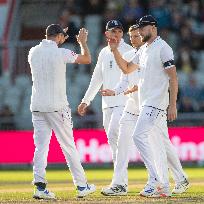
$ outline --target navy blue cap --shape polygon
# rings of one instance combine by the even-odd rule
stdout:
[[[142,17],[139,19],[139,22],[137,22],[139,26],[139,27],[143,27],[149,25],[153,25],[157,27],[157,22],[155,18],[151,15],[147,15]]]
[[[132,29],[138,29],[139,28],[139,24],[135,24],[129,27]]]
[[[67,36],[67,34],[59,24],[53,24],[49,25],[46,29],[46,35],[49,36],[54,36],[61,33],[65,36]]]
[[[107,22],[106,26],[106,30],[111,30],[115,28],[119,28],[123,30],[123,28],[122,23],[118,20],[111,20]]]

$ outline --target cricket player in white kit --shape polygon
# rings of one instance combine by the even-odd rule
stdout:
[[[46,38],[38,45],[32,48],[29,53],[28,59],[31,69],[33,85],[32,88],[31,104],[32,120],[34,128],[34,139],[35,147],[33,173],[34,177],[33,182],[36,187],[34,193],[33,197],[37,199],[55,199],[54,193],[47,191],[46,186],[47,182],[45,176],[46,174],[47,158],[52,131],[53,130],[59,143],[71,172],[75,186],[77,187],[78,197],[83,197],[95,191],[95,186],[87,184],[87,180],[82,166],[80,162],[80,158],[75,146],[73,135],[72,126],[71,112],[66,94],[66,63],[74,63],[87,64],[91,62],[91,58],[87,44],[87,32],[85,28],[80,29],[77,40],[81,48],[81,54],[77,54],[68,49],[58,48],[58,45],[62,44],[68,36],[66,35],[67,28],[63,30],[58,24],[50,24],[46,30]]]
[[[177,97],[178,85],[176,74],[176,70],[173,59],[173,52],[166,42],[161,39],[157,34],[157,21],[150,15],[141,18],[139,22],[139,32],[143,42],[146,42],[140,49],[139,51],[131,62],[124,60],[117,49],[117,43],[111,42],[109,43],[116,60],[120,67],[124,73],[129,73],[139,68],[140,70],[140,80],[138,85],[139,91],[139,101],[140,111],[135,130],[134,129],[133,138],[135,143],[149,172],[149,178],[146,186],[140,193],[141,195],[146,196],[159,197],[171,195],[169,185],[167,158],[167,149],[165,145],[164,135],[167,135],[166,110],[168,106],[168,119],[171,121],[177,118],[176,101]],[[178,184],[173,191],[179,193],[178,190],[186,190],[189,185],[188,179],[182,175]],[[170,88],[170,103],[169,101],[168,88]]]
[[[119,81],[122,73],[117,64],[111,51],[109,46],[105,46],[99,54],[97,63],[94,70],[89,86],[81,103],[78,107],[78,111],[80,115],[84,115],[87,107],[97,94],[101,87],[104,89],[113,89]],[[103,124],[108,140],[112,153],[113,162],[115,163],[116,157],[117,146],[119,127],[119,121],[122,115],[123,111],[127,98],[124,94],[120,94],[116,96],[102,97]],[[133,50],[133,49],[130,45],[126,44],[122,38],[123,34],[123,29],[122,24],[116,20],[112,20],[107,23],[106,28],[106,35],[112,35],[118,40],[119,44],[118,50],[122,55],[128,51]]]
[[[127,191],[128,181],[127,172],[129,157],[129,150],[133,143],[132,139],[132,135],[138,118],[139,112],[139,104],[137,90],[136,86],[139,81],[139,70],[136,70],[131,73],[126,75],[123,73],[120,81],[115,90],[110,90],[106,89],[101,91],[104,96],[116,95],[123,92],[126,94],[130,92],[125,108],[123,112],[123,115],[120,121],[118,147],[116,158],[116,162],[113,176],[111,185],[108,187],[103,189],[102,194],[107,195],[126,195]],[[176,185],[173,191],[175,193],[182,193],[186,190],[181,184],[186,177],[186,175],[183,170],[181,164],[173,146],[169,139],[168,132],[163,136],[164,144],[166,147],[168,163],[169,167],[173,174]],[[138,50],[142,44],[139,33],[139,25],[134,25],[129,28],[129,34],[132,46]],[[128,61],[132,60],[131,55],[134,54],[129,52],[122,57]],[[167,131],[167,126],[163,128]]]
[[[133,143],[132,136],[133,131],[136,123],[139,112],[139,108],[137,92],[137,84],[139,80],[138,70],[135,71],[127,75],[122,73],[120,81],[117,85],[114,90],[107,89],[101,90],[101,94],[105,97],[106,96],[116,96],[120,94],[124,94],[129,96],[127,101],[121,118],[119,124],[119,134],[117,151],[113,177],[111,185],[102,189],[101,193],[105,195],[127,195],[128,179],[128,172],[129,150]],[[136,27],[132,26],[129,30],[130,40],[131,38],[131,43],[135,49],[128,52],[123,55],[125,59],[129,61],[134,57],[137,51],[142,44]]]

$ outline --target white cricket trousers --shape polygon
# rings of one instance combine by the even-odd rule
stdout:
[[[118,145],[117,149],[116,160],[114,168],[114,172],[111,185],[128,185],[128,166],[130,149],[133,145],[134,144],[132,136],[137,120],[138,116],[124,111],[122,116],[120,120],[119,132]]]
[[[163,186],[169,187],[169,180],[168,169],[166,149],[162,138],[163,136],[160,130],[162,126],[163,121],[167,117],[164,117],[166,113],[163,111],[152,107],[146,106],[145,106],[141,108],[138,119],[133,135],[133,139],[135,144],[138,149],[143,160],[146,166],[149,175],[148,182],[152,182],[155,181],[155,177]],[[152,150],[157,149],[156,153],[158,154],[156,155],[155,156],[155,151]]]
[[[160,126],[158,126],[159,135],[160,134],[161,134],[166,151],[168,166],[172,173],[175,183],[179,183],[185,179],[183,178],[187,178],[187,176],[183,170],[182,166],[177,153],[174,147],[169,138],[167,123],[167,118],[166,114],[167,113],[163,114],[163,118],[161,121]],[[158,160],[159,151],[158,148],[154,148],[153,147],[153,152],[155,159],[155,163],[157,171],[160,177],[160,172],[162,172],[162,167],[160,163],[163,161]],[[156,133],[154,136],[149,138],[154,140],[151,142],[157,147],[157,140],[158,138]],[[166,181],[164,180],[161,182],[163,183]],[[162,179],[162,178],[163,177],[159,178]]]
[[[124,112],[121,118],[120,122],[119,133],[118,144],[118,148],[117,152],[113,178],[112,181],[112,185],[128,185],[128,172],[129,152],[131,146],[132,146],[133,142],[132,135],[135,128],[137,122],[138,116],[130,113]],[[168,165],[173,174],[173,176],[175,183],[178,183],[184,180],[184,177],[187,177],[183,170],[179,159],[174,147],[173,146],[169,138],[167,125],[166,120],[162,120],[162,128],[161,130],[163,137],[162,137],[166,150]],[[157,148],[154,148],[152,151],[153,151],[155,156],[154,160],[157,160],[158,155],[157,151],[156,153]],[[157,162],[155,161],[156,170],[158,171]],[[155,134],[152,139],[157,139]],[[147,166],[146,163],[145,166]]]
[[[49,145],[52,133],[52,129],[54,131],[57,139],[59,143],[64,155],[72,175],[74,184],[77,186],[86,186],[87,181],[84,170],[81,164],[79,155],[76,148],[73,136],[72,128],[73,128],[71,116],[71,111],[68,106],[57,112],[43,113],[45,112],[32,112],[32,120],[34,128],[34,137],[35,151],[33,161],[34,165],[33,166],[33,170],[34,178],[33,183],[41,182],[43,183],[47,183],[45,177],[46,173],[47,159],[49,149]]]
[[[104,109],[103,112],[103,124],[108,140],[108,142],[110,146],[112,154],[113,163],[115,164],[116,158],[117,145],[119,133],[119,122],[122,115],[123,114],[124,106],[116,106],[118,107],[113,107]]]

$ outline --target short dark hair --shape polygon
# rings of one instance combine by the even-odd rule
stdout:
[[[49,25],[46,29],[46,35],[47,37],[54,36],[55,36],[61,33],[62,34],[65,36],[67,36],[67,34],[59,24],[53,24]]]

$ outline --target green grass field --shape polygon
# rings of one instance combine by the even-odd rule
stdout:
[[[113,197],[100,195],[101,188],[109,184],[111,180],[112,174],[112,169],[106,169],[86,170],[87,175],[89,183],[94,183],[97,187],[97,192],[85,198],[81,199],[76,199],[76,193],[75,188],[73,185],[70,173],[68,171],[60,170],[47,170],[47,178],[49,182],[48,186],[49,190],[55,192],[57,197],[57,201],[40,201],[32,199],[33,187],[31,184],[32,176],[32,171],[0,171],[0,203],[43,203],[55,203],[59,204],[64,203],[68,204],[73,203],[102,203],[156,203],[204,203],[204,168],[185,168],[186,173],[188,174],[191,185],[190,189],[185,193],[181,195],[173,196],[170,198],[160,198],[156,199],[139,197],[138,192],[142,189],[146,182],[146,173],[145,169],[129,169],[129,192],[127,196]],[[173,187],[173,182],[171,178],[171,186]]]

